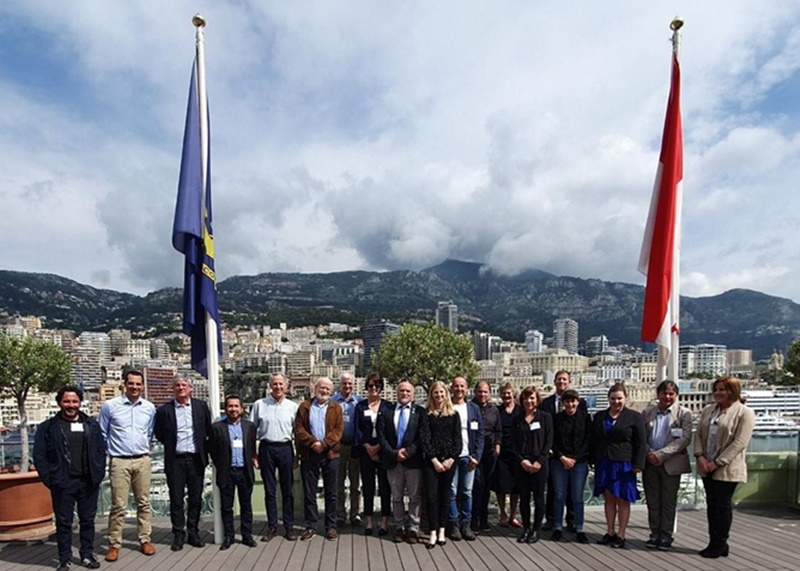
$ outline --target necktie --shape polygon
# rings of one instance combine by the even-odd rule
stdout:
[[[562,399],[558,396],[556,396],[557,404],[557,412],[563,412],[564,408],[562,401]]]
[[[397,444],[399,448],[402,445],[403,439],[406,431],[408,419],[408,410],[407,406],[402,406],[400,409],[400,413],[398,421],[397,434]]]

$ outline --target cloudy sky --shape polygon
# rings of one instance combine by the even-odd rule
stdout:
[[[451,258],[482,262],[505,274],[536,267],[556,274],[643,283],[636,266],[657,164],[670,72],[669,22],[677,13],[685,19],[682,49],[685,161],[682,290],[686,295],[710,295],[741,286],[800,300],[800,10],[798,3],[723,1],[628,2],[476,1],[221,2],[73,0],[54,12],[52,1],[4,0],[0,7],[0,269],[57,273],[92,285],[140,293],[181,282],[182,260],[170,243],[188,85],[194,51],[193,13],[206,15],[206,66],[212,128],[212,178],[219,277],[274,271],[324,272],[351,269],[420,269]]]

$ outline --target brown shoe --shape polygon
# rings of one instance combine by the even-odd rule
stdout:
[[[336,540],[338,537],[338,533],[336,529],[334,528],[329,528],[326,532],[326,539],[331,540]]]
[[[406,534],[404,530],[401,528],[397,528],[394,533],[393,540],[396,543],[400,543],[404,542],[406,538]]]
[[[156,553],[156,549],[152,543],[148,542],[142,542],[141,545],[141,551],[144,555],[149,556],[153,555]]]
[[[269,528],[264,536],[262,536],[261,541],[264,542],[268,542],[275,538],[277,535],[277,529],[275,528]]]
[[[302,533],[302,534],[300,538],[302,542],[303,541],[309,540],[312,538],[316,535],[316,531],[314,529],[308,528]]]
[[[109,562],[116,562],[119,557],[119,551],[120,553],[119,547],[114,546],[110,546],[105,556],[105,560]]]
[[[419,533],[417,531],[413,530],[409,530],[407,534],[406,535],[406,542],[413,545],[418,543],[420,539]]]

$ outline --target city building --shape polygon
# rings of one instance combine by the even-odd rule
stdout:
[[[367,375],[372,369],[372,357],[374,352],[379,351],[384,336],[395,334],[399,331],[399,326],[385,319],[369,319],[361,326],[361,335],[363,340],[364,348],[363,365],[362,372]]]
[[[608,350],[608,338],[604,335],[590,337],[585,343],[585,356],[592,357],[598,356],[604,353]]]
[[[543,351],[544,339],[544,334],[537,330],[528,330],[525,335],[525,344],[527,352],[537,353]]]
[[[575,320],[568,318],[555,319],[553,326],[554,333],[553,336],[553,346],[557,349],[563,349],[571,353],[578,353],[578,324]]]
[[[451,301],[440,301],[437,306],[435,319],[436,323],[448,329],[455,334],[458,330],[458,307]]]
[[[710,374],[714,376],[722,376],[726,374],[727,370],[727,349],[725,345],[705,344],[700,344],[696,345],[682,345],[679,349],[679,374],[683,378],[693,374]]]

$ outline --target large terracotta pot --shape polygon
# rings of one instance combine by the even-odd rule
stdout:
[[[36,470],[26,473],[0,474],[0,541],[31,540],[43,539],[54,533],[55,529],[50,492],[41,481]]]

